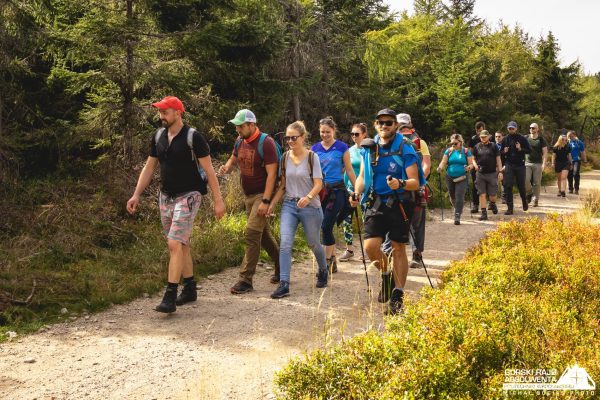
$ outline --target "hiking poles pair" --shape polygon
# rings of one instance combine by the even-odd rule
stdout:
[[[408,229],[413,241],[416,247],[416,241],[413,229],[412,230],[411,222],[407,215],[401,202],[397,191],[395,190],[393,191],[395,199],[398,203],[400,211],[405,221],[408,225]],[[421,256],[421,262],[424,268],[427,277],[431,287],[434,288],[434,287],[425,264]],[[388,175],[387,180],[390,181],[394,178]]]
[[[362,258],[365,274],[366,281],[368,290],[369,296],[371,296],[371,290],[368,275],[366,261],[361,231],[360,220],[358,211],[358,207],[354,207],[354,214],[356,218],[356,222],[358,231],[359,240],[361,251]],[[356,201],[356,197],[355,193],[352,193],[352,197],[353,201]]]

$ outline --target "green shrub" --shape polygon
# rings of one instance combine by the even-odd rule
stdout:
[[[328,349],[322,349],[292,362],[275,377],[282,399],[411,399],[435,398],[456,399],[504,399],[502,388],[505,368],[555,368],[560,372],[577,361],[597,381],[600,376],[600,326],[598,318],[600,307],[600,229],[573,217],[560,218],[555,216],[542,221],[537,219],[502,224],[461,260],[453,263],[443,275],[443,285],[438,289],[425,289],[420,300],[407,304],[404,316],[386,319],[386,330],[382,333],[370,331]],[[521,396],[517,398],[534,398],[534,394]]]

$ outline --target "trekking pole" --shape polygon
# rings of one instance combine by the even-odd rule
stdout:
[[[441,212],[441,216],[443,222],[444,220],[444,200],[442,188],[442,183],[441,172],[440,170],[439,177],[439,190],[440,196]]]
[[[426,273],[426,275],[430,284],[431,288],[435,288],[434,287],[431,280],[425,263],[421,255],[421,262],[423,266]],[[416,243],[415,236],[413,230],[409,228],[409,231],[413,240],[413,243]]]
[[[366,281],[369,295],[370,298],[371,296],[371,290],[368,275],[365,255],[362,237],[361,230],[360,222],[360,218],[358,212],[358,208],[354,206],[354,212],[356,217],[356,221],[358,232],[360,246],[361,250],[362,258],[365,274]],[[352,197],[353,201],[356,201],[356,197],[354,193],[353,192]]]
[[[472,201],[470,187],[470,181],[469,176],[470,174],[468,170],[466,175],[467,191],[467,195],[469,198],[469,208],[470,208],[469,212],[471,219],[473,219],[472,206]]]

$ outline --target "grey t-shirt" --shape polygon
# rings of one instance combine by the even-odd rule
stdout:
[[[314,185],[312,178],[311,180],[308,160],[308,155],[301,161],[299,165],[296,165],[288,154],[285,170],[285,198],[301,198],[306,196],[312,189]],[[312,151],[313,161],[313,178],[318,178],[322,179],[322,172],[318,155]],[[310,202],[308,206],[318,208],[320,209],[321,205],[318,194]]]

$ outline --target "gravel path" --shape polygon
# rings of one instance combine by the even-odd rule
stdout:
[[[311,262],[295,265],[292,274],[291,297],[276,301],[268,298],[275,286],[268,283],[269,266],[260,266],[255,279],[255,292],[241,296],[231,296],[227,289],[236,281],[237,269],[230,269],[200,282],[199,302],[178,308],[177,314],[160,315],[151,309],[161,300],[159,296],[142,298],[97,314],[79,317],[68,323],[54,325],[40,332],[0,344],[0,399],[273,399],[273,375],[292,357],[371,328],[382,329],[382,307],[368,298],[362,262],[339,263],[339,270],[326,290],[314,289],[314,268]],[[461,226],[454,226],[445,211],[445,221],[440,220],[439,210],[434,210],[428,223],[425,259],[431,277],[435,280],[450,260],[458,259],[504,217],[491,215],[491,221],[481,222],[466,216]],[[524,214],[517,205],[515,217],[569,212],[580,206],[577,197],[557,198],[554,186],[541,195],[540,206]],[[428,284],[423,269],[410,270],[407,287],[408,301],[414,301],[422,287]],[[600,189],[600,170],[582,176],[582,194],[592,187]],[[369,270],[371,284],[377,286],[380,281],[375,270]]]

